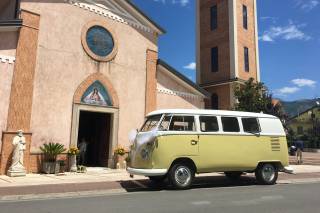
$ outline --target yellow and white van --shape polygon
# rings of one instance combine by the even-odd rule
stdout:
[[[143,126],[133,139],[130,154],[130,163],[127,171],[132,175],[141,175],[149,177],[152,181],[161,181],[167,178],[173,186],[180,189],[184,189],[190,187],[196,173],[224,172],[227,177],[234,178],[240,177],[245,172],[255,172],[258,183],[271,185],[276,182],[278,175],[278,171],[283,171],[292,172],[289,166],[286,136],[284,129],[280,120],[276,117],[265,114],[231,111],[209,110],[162,110],[153,112],[149,114]]]

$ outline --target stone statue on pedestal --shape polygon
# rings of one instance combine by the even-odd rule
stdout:
[[[8,171],[8,176],[14,177],[19,176],[24,176],[26,175],[26,171],[23,165],[24,153],[25,148],[26,150],[26,141],[24,135],[23,137],[23,132],[22,130],[18,130],[18,135],[13,138],[13,140],[12,144],[14,148],[13,149],[12,158],[12,162],[11,166]]]

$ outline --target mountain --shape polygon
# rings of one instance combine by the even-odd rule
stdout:
[[[284,101],[280,100],[281,103],[285,112],[287,113],[289,117],[292,117],[311,108],[316,105],[316,102],[319,101],[320,101],[320,99],[301,99],[303,100],[289,101]]]

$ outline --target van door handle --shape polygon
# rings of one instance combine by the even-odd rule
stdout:
[[[191,145],[197,145],[198,141],[196,140],[191,140]]]

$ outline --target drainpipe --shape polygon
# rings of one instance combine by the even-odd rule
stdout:
[[[13,18],[18,19],[19,19],[20,10],[20,6],[21,0],[16,0],[15,11],[15,17]]]

